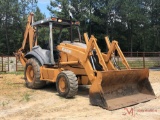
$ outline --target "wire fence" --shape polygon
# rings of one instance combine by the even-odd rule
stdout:
[[[122,53],[126,56],[124,57],[160,57],[160,52],[140,52],[136,51],[138,52],[124,52]]]
[[[129,52],[123,52],[123,53],[126,58],[128,62],[132,69],[133,68],[160,68],[160,52],[131,52],[133,53]],[[123,68],[124,67],[122,63],[122,61],[119,56],[116,56],[118,63],[119,66]]]
[[[133,53],[129,52],[123,52],[123,53],[126,58],[128,62],[132,69],[133,68],[155,68],[159,67],[160,69],[160,52],[131,52]],[[24,69],[24,68],[20,62],[21,61],[17,60],[15,56],[0,56],[0,72],[8,72],[23,71]],[[125,68],[125,67],[122,63],[122,61],[120,57],[118,56],[116,56],[116,60],[118,64],[121,68]]]

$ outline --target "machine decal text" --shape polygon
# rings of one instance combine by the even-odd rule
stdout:
[[[62,52],[63,51],[67,53],[71,53],[71,50],[64,48],[62,48]]]

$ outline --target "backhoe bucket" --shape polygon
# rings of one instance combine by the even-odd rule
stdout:
[[[147,69],[143,69],[139,70],[138,69],[134,70],[124,70],[116,71],[98,72],[97,74],[97,78],[92,84],[90,88],[90,95],[89,93],[90,98],[90,102],[92,105],[96,105],[109,110],[113,110],[128,106],[133,105],[138,103],[143,102],[156,98],[150,83],[148,79],[149,75],[149,70]]]

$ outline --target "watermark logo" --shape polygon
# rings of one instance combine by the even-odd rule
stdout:
[[[123,111],[122,115],[129,115],[134,117],[135,116],[135,112],[134,108],[124,108],[124,113]]]
[[[132,108],[124,108],[122,114],[122,115],[126,116],[126,115],[135,117],[136,114],[141,113],[153,113],[157,112],[157,109],[152,108],[142,109],[143,108],[139,109],[137,109],[130,107]]]

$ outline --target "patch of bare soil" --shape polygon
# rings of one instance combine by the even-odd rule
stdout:
[[[112,111],[105,110],[99,107],[90,105],[89,100],[89,88],[85,86],[80,86],[79,91],[75,98],[71,99],[67,99],[59,97],[54,84],[47,85],[45,88],[39,90],[35,90],[25,87],[25,82],[22,75],[6,74],[1,74],[0,77],[0,120],[91,120],[89,119],[96,120],[160,120],[160,71],[150,71],[150,75],[149,79],[156,95],[157,99],[152,100],[148,102],[138,104],[133,106]]]

